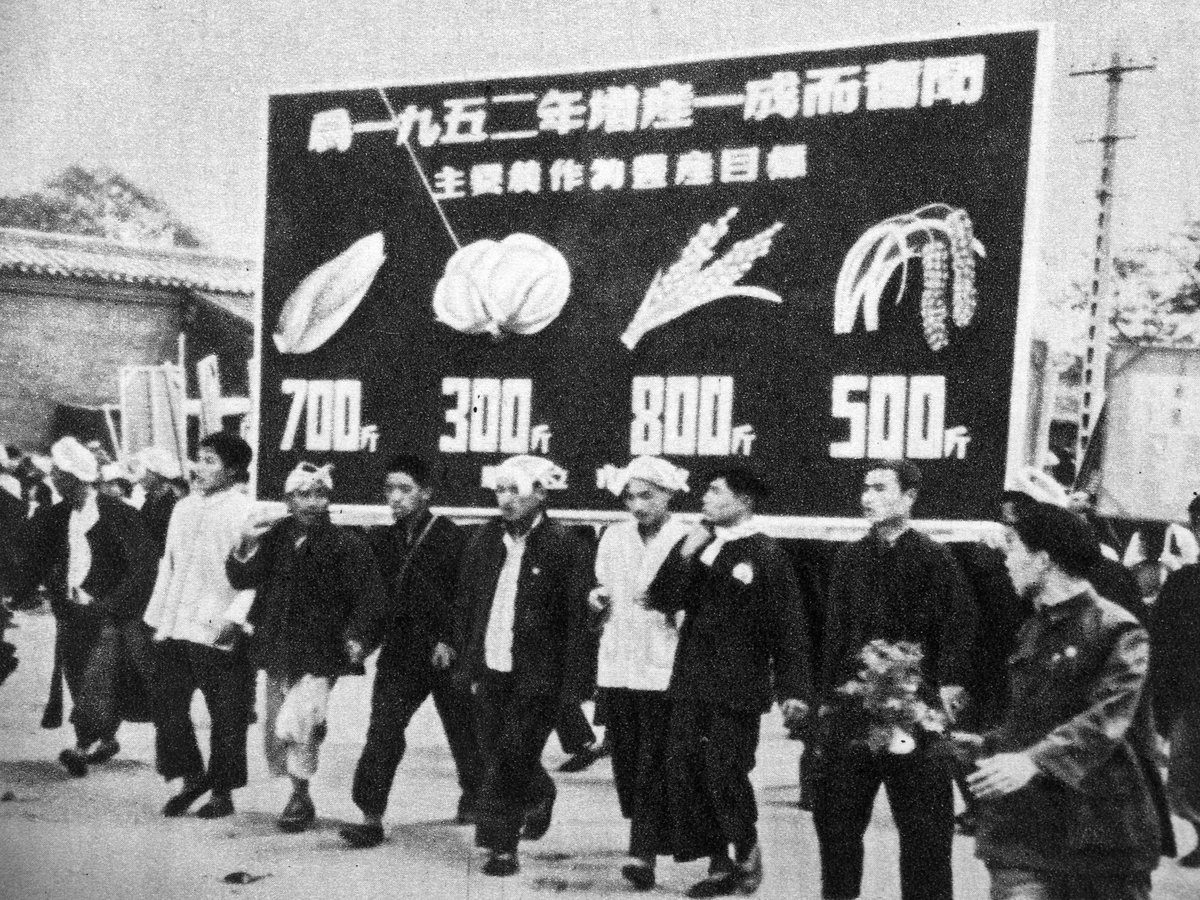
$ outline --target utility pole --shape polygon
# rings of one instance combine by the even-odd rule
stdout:
[[[1155,69],[1155,64],[1134,64],[1113,52],[1108,67],[1070,72],[1070,77],[1104,75],[1108,83],[1105,131],[1099,139],[1102,150],[1102,161],[1099,184],[1096,194],[1099,204],[1090,294],[1088,335],[1083,368],[1083,394],[1078,425],[1076,448],[1077,473],[1080,469],[1105,398],[1107,360],[1109,353],[1109,323],[1114,307],[1111,242],[1114,183],[1118,142],[1131,136],[1118,134],[1118,107],[1120,90],[1125,73]]]

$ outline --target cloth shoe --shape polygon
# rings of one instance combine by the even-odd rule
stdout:
[[[383,826],[379,824],[362,823],[346,825],[338,831],[341,837],[349,846],[356,848],[370,848],[380,845],[385,839]]]
[[[178,817],[184,815],[195,801],[209,790],[209,786],[205,778],[193,779],[185,778],[182,790],[177,794],[169,799],[163,808],[162,813],[165,817]]]
[[[116,756],[120,751],[120,745],[115,738],[105,738],[98,742],[95,748],[86,755],[87,762],[91,764],[100,764],[106,762]]]
[[[648,890],[654,887],[656,881],[654,864],[643,859],[633,858],[620,869],[623,877],[639,890]]]
[[[600,758],[609,755],[610,751],[606,741],[592,744],[574,753],[563,763],[558,768],[558,772],[573,773],[584,771]]]
[[[756,844],[743,860],[736,862],[736,870],[739,877],[739,882],[737,886],[738,893],[745,894],[751,894],[757,891],[763,879],[763,864],[760,846]]]
[[[514,875],[519,871],[519,865],[516,854],[510,852],[492,851],[482,868],[484,875],[502,877]]]
[[[86,754],[75,748],[66,748],[59,755],[59,761],[67,770],[71,776],[78,778],[85,777],[88,772],[88,760]]]
[[[527,840],[538,840],[545,836],[550,826],[555,798],[550,796],[535,804],[526,814],[524,823],[521,833],[521,838]]]
[[[314,822],[316,817],[314,805],[309,795],[296,792],[293,793],[277,821],[278,826],[281,830],[289,832],[301,832],[305,830]]]
[[[235,812],[234,806],[231,796],[226,793],[214,793],[207,803],[198,809],[196,814],[199,819],[213,819],[227,817]]]
[[[705,898],[721,896],[728,896],[736,893],[741,881],[741,871],[726,859],[721,863],[710,866],[707,876],[687,889],[684,895],[690,898]]]

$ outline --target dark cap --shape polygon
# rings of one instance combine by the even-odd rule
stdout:
[[[1026,495],[1019,495],[1020,499],[1015,498],[1005,522],[1015,531],[1027,548],[1033,551],[1044,551],[1053,563],[1068,574],[1077,577],[1086,577],[1101,556],[1100,547],[1087,523],[1078,515],[1064,508],[1033,500]]]

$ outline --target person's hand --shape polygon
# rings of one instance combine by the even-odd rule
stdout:
[[[988,799],[1005,796],[1024,788],[1040,771],[1027,753],[1001,753],[978,761],[976,770],[967,776],[967,783],[973,795],[979,799]]]
[[[611,591],[606,587],[602,585],[594,588],[590,591],[587,600],[589,609],[593,614],[602,615],[610,607],[612,600]]]
[[[982,748],[984,742],[982,736],[975,733],[959,731],[950,731],[949,736],[950,740],[956,744],[968,749],[978,749]]]
[[[784,724],[789,728],[794,728],[803,722],[810,712],[810,706],[802,700],[795,698],[787,698],[780,704]]]
[[[449,645],[443,642],[438,642],[434,648],[431,659],[431,663],[434,668],[440,670],[446,670],[452,666],[456,658],[456,654],[453,648]]]
[[[364,648],[362,644],[356,640],[347,638],[344,643],[344,647],[346,656],[351,665],[356,667],[362,665],[365,658]]]
[[[228,620],[223,622],[215,639],[214,644],[218,647],[232,647],[240,636],[244,635],[244,631],[240,623]]]
[[[939,692],[944,709],[951,722],[955,722],[959,714],[965,707],[968,699],[965,689],[958,685],[947,685],[941,687]]]
[[[685,558],[690,558],[703,546],[713,539],[713,533],[709,525],[702,520],[695,525],[686,537],[680,549],[681,555]]]

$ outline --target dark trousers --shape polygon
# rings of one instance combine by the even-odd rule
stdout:
[[[669,736],[670,704],[665,692],[622,689],[609,689],[604,692],[613,775],[622,816],[630,821],[629,855],[639,857],[651,857],[672,852],[666,771],[667,740]]]
[[[813,813],[820,851],[823,898],[857,898],[860,892],[864,857],[864,837],[880,785],[884,785],[899,836],[901,900],[952,900],[951,851],[954,827],[952,781],[949,761],[920,750],[907,755],[873,754],[863,747],[821,747],[814,780]]]
[[[476,845],[500,852],[515,852],[526,813],[532,807],[556,796],[556,786],[540,761],[543,750],[554,727],[559,705],[558,697],[526,694],[515,689],[512,675],[488,671],[477,683],[475,696],[476,724],[484,766],[477,808]]]
[[[81,606],[73,604],[64,604],[62,608],[56,611],[56,651],[62,675],[73,704],[71,720],[76,732],[77,744],[83,748],[95,741],[97,736],[93,734],[90,723],[84,722],[75,713],[84,694],[85,677],[91,657],[101,631],[102,618],[92,606]],[[112,737],[116,730],[115,726],[111,733],[99,737]]]
[[[78,608],[67,632],[67,641],[73,648],[62,657],[63,671],[72,694],[73,706],[71,720],[75,730],[77,747],[86,748],[98,740],[113,738],[122,721],[152,721],[154,714],[151,694],[156,678],[156,654],[151,646],[150,631],[140,620],[116,621],[98,614],[93,606]]]
[[[405,731],[412,717],[431,694],[455,763],[459,784],[465,797],[475,797],[478,790],[482,767],[469,694],[455,685],[447,671],[436,670],[425,660],[420,664],[397,665],[385,655],[381,655],[373,688],[370,722],[364,747],[355,771],[352,792],[353,801],[365,815],[380,817],[385,813],[393,780],[406,749]]]
[[[167,780],[182,777],[194,779],[205,777],[214,791],[227,792],[247,784],[247,731],[255,694],[255,672],[243,653],[223,651],[187,641],[167,639],[160,646],[160,671],[156,723],[156,749],[157,771]],[[190,712],[192,697],[197,689],[204,698],[211,719],[209,763],[206,770],[197,740]]]
[[[706,857],[727,855],[729,844],[747,848],[757,843],[757,807],[749,776],[755,764],[761,717],[759,712],[732,709],[692,699],[675,700],[671,714],[666,766],[675,859],[681,862]]]
[[[560,705],[555,727],[562,750],[572,755],[578,753],[595,742],[596,736],[579,702],[574,699],[569,699]]]

